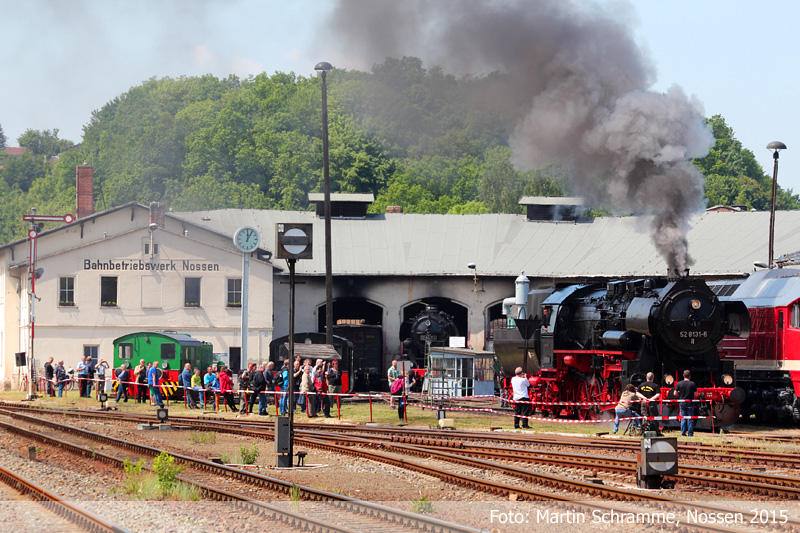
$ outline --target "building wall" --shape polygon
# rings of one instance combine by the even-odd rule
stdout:
[[[362,298],[383,308],[383,329],[385,341],[385,357],[384,366],[402,353],[402,339],[398,338],[405,307],[431,297],[447,298],[466,307],[469,333],[469,344],[475,349],[484,350],[488,323],[488,308],[514,293],[514,277],[503,278],[479,279],[476,292],[472,277],[455,276],[427,277],[372,277],[334,276],[333,299],[348,297]],[[318,315],[325,303],[325,280],[321,277],[297,277],[296,291],[295,332],[317,331]],[[288,276],[281,275],[275,285],[275,338],[289,334],[288,305],[289,297]]]
[[[123,334],[145,330],[175,330],[212,343],[217,354],[241,345],[241,308],[227,305],[227,279],[242,277],[242,253],[235,249],[230,239],[168,219],[166,227],[152,231],[152,244],[158,246],[158,254],[150,254],[151,232],[148,228],[147,209],[136,211],[126,209],[103,216],[101,220],[85,222],[82,235],[79,221],[70,228],[43,235],[38,239],[37,268],[44,268],[44,274],[36,283],[34,356],[40,367],[48,356],[64,360],[66,366],[74,366],[84,351],[84,346],[97,346],[98,357],[112,358],[112,341]],[[20,320],[19,306],[26,309],[27,293],[24,282],[20,295],[15,294],[17,281],[11,275],[27,277],[27,254],[20,258],[22,246],[17,246],[13,262],[8,248],[2,252],[4,300],[0,305],[5,333],[2,344],[3,376],[7,378],[14,370],[14,352],[28,350],[25,335],[7,335],[26,326],[26,315]],[[251,259],[248,337],[248,361],[266,360],[272,334],[272,265]],[[101,301],[101,281],[102,277],[117,278],[117,306],[104,306]],[[184,306],[186,278],[200,278],[200,304],[197,308]],[[74,283],[74,305],[64,305],[59,299],[61,278],[71,278]]]

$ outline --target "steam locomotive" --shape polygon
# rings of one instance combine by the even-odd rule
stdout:
[[[418,367],[425,367],[425,360],[426,346],[435,344],[442,345],[446,343],[450,336],[458,336],[459,332],[452,316],[442,311],[435,305],[426,305],[424,310],[411,319],[410,336],[403,341],[404,350],[408,355],[410,360]]]
[[[505,376],[504,388],[508,389],[515,368],[521,366],[530,376],[532,405],[547,415],[597,418],[602,410],[613,408],[626,384],[641,384],[648,372],[653,372],[661,382],[663,398],[670,398],[675,381],[683,370],[689,369],[703,399],[710,400],[719,424],[730,425],[738,416],[738,406],[745,398],[745,391],[735,386],[734,363],[720,359],[716,344],[725,336],[748,337],[751,319],[744,304],[734,300],[721,302],[704,281],[683,275],[662,279],[651,278],[559,287],[554,291],[529,291],[529,281],[523,276],[517,278],[516,297],[504,300],[504,313],[511,318],[514,306],[519,318],[510,320],[517,329],[495,329],[494,346]],[[665,416],[671,415],[675,404],[665,404]],[[529,302],[535,317],[527,319]]]

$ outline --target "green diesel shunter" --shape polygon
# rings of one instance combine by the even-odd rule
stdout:
[[[114,357],[114,370],[118,369],[124,365],[134,369],[142,359],[146,363],[155,363],[162,370],[161,383],[163,391],[171,396],[177,392],[182,396],[182,389],[178,388],[180,374],[186,362],[191,364],[192,368],[199,368],[202,374],[213,362],[213,348],[212,344],[192,338],[190,335],[173,332],[152,331],[154,332],[137,332],[124,335],[113,341]]]

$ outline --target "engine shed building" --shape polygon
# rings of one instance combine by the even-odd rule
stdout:
[[[124,334],[152,329],[177,331],[214,344],[214,352],[228,354],[233,364],[240,351],[242,254],[231,241],[235,231],[246,224],[259,229],[261,242],[251,261],[249,303],[248,362],[266,360],[272,340],[288,335],[288,272],[285,261],[273,258],[277,223],[313,224],[313,259],[297,261],[296,332],[325,331],[325,263],[322,194],[311,194],[314,211],[246,210],[237,209],[165,213],[158,219],[147,206],[132,203],[96,213],[85,210],[75,223],[50,228],[37,235],[37,266],[45,270],[36,283],[34,355],[39,366],[51,355],[72,367],[84,353],[110,359],[112,340]],[[385,213],[368,214],[373,195],[333,194],[332,203],[333,323],[378,325],[383,336],[382,371],[403,352],[403,340],[409,336],[410,320],[428,305],[435,305],[452,317],[468,348],[491,351],[493,326],[502,322],[501,301],[514,293],[514,280],[523,270],[534,288],[554,287],[554,283],[667,275],[665,263],[652,243],[646,217],[585,218],[579,199],[522,198],[525,214],[441,215],[402,213],[401,208],[389,207]],[[710,212],[694,216],[688,236],[693,275],[719,279],[744,275],[767,256],[768,212]],[[29,244],[27,239],[0,245],[0,374],[7,380],[17,373],[14,353],[27,351],[30,333]],[[800,250],[800,212],[783,211],[776,214],[775,248],[779,254]]]
[[[63,358],[66,368],[75,367],[81,355],[91,355],[96,363],[100,357],[113,363],[113,339],[138,331],[169,331],[188,334],[197,339],[212,343],[216,352],[224,353],[234,362],[241,346],[241,306],[242,254],[234,246],[231,237],[160,212],[157,207],[129,204],[78,219],[73,223],[41,232],[36,238],[36,269],[44,269],[35,286],[33,354],[39,368],[51,356],[57,361]],[[29,278],[29,243],[27,239],[0,246],[0,315],[3,325],[0,335],[0,368],[6,380],[16,374],[15,353],[29,351],[32,311]],[[273,326],[272,298],[252,298],[250,302],[248,348],[253,360],[266,359]],[[272,294],[273,265],[255,255],[251,263],[250,294]]]

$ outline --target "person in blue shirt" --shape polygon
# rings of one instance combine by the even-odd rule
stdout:
[[[156,361],[148,371],[148,385],[150,388],[150,394],[153,400],[158,407],[165,407],[161,395],[159,383],[160,376],[159,375],[158,363]]]
[[[281,387],[282,394],[280,400],[280,409],[281,415],[286,416],[288,413],[288,402],[290,401],[287,397],[286,391],[288,390],[290,377],[289,368],[289,361],[287,358],[279,371],[278,376],[275,383],[277,387]]]
[[[184,388],[184,393],[186,396],[189,408],[194,410],[197,406],[194,392],[191,385],[192,371],[190,363],[186,363],[180,377],[181,377],[181,384]]]
[[[210,401],[212,404],[212,409],[216,409],[215,392],[219,391],[219,383],[213,367],[209,366],[206,373],[203,377],[204,393],[204,404]]]
[[[76,368],[79,384],[80,397],[88,397],[87,387],[88,383],[88,366],[86,363],[86,357],[82,356]]]

